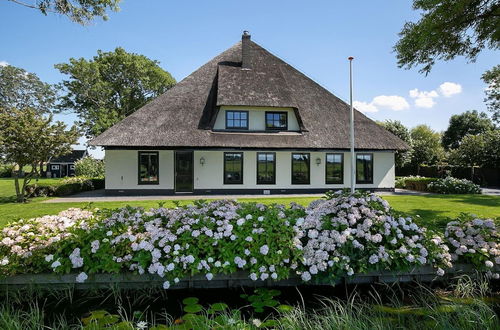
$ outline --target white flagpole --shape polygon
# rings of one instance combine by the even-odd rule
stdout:
[[[350,142],[351,164],[351,193],[355,192],[356,173],[355,162],[354,140],[354,121],[353,98],[353,93],[352,60],[354,59],[352,56],[348,58],[349,62],[350,70]]]

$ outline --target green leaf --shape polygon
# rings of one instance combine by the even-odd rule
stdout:
[[[183,310],[188,313],[197,313],[201,311],[202,311],[203,307],[201,305],[197,304],[194,304],[190,305],[186,305]]]
[[[184,305],[193,305],[198,303],[199,299],[195,297],[189,297],[184,299],[182,300],[184,301],[182,301]]]
[[[294,307],[289,305],[283,304],[282,304],[278,306],[277,305],[276,309],[281,312],[290,312],[294,310]]]
[[[224,303],[215,303],[210,305],[210,309],[215,310],[213,311],[219,312],[224,310],[228,308],[228,305]]]

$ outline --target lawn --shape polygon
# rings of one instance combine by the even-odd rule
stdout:
[[[456,218],[461,212],[475,214],[481,217],[500,218],[500,197],[483,195],[430,195],[414,196],[388,195],[384,197],[394,209],[412,216],[421,216],[416,222],[429,228],[443,228],[451,216]],[[47,198],[36,198],[25,204],[13,203],[14,186],[12,180],[6,179],[0,179],[0,227],[4,226],[9,222],[21,218],[30,218],[50,214],[54,214],[71,207],[87,207],[89,203],[80,202],[54,203],[39,203]],[[163,202],[165,207],[172,207],[176,205],[171,201],[164,201],[102,202],[92,203],[92,207],[105,208],[113,208],[122,207],[126,205],[143,207],[148,208],[157,207]],[[293,201],[305,205],[317,198],[311,197],[298,198],[292,197],[286,198],[268,198],[238,199],[242,201],[251,201],[269,204],[274,203],[287,204]],[[180,205],[192,203],[192,200],[183,200]],[[56,179],[42,179],[46,180],[58,180]]]

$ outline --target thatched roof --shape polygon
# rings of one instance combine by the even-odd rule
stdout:
[[[71,152],[65,155],[58,157],[50,159],[50,163],[73,163],[82,158],[87,154],[86,150],[72,150]]]
[[[242,68],[242,41],[236,44],[201,67],[169,90],[109,129],[91,141],[91,145],[110,147],[131,147],[176,148],[180,147],[249,148],[332,149],[349,149],[349,105],[298,71],[257,44],[247,39],[245,43],[249,55],[246,59],[249,69]],[[222,105],[230,105],[284,107],[293,107],[298,117],[302,132],[291,134],[287,133],[215,132],[212,129],[218,109]],[[401,140],[356,110],[355,117],[356,149],[391,150],[407,149],[407,145]]]

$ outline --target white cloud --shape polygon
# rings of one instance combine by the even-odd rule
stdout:
[[[415,104],[417,107],[424,108],[432,108],[436,103],[433,99],[439,97],[439,95],[435,90],[429,91],[420,91],[416,88],[414,89],[409,91],[410,98],[411,97],[415,99]]]
[[[446,97],[450,97],[456,94],[458,94],[462,92],[462,86],[459,84],[451,82],[445,82],[439,86],[439,90],[442,95]]]
[[[371,103],[370,103],[359,101],[354,101],[353,104],[354,108],[359,111],[364,113],[369,112],[376,112],[379,110]]]
[[[387,108],[396,111],[403,110],[409,108],[409,105],[405,98],[401,96],[393,95],[388,96],[386,95],[379,95],[381,96],[376,96],[371,103],[375,106],[378,107]]]
[[[424,108],[431,108],[437,103],[432,99],[434,98],[418,98],[416,99],[415,100],[415,104],[417,107]]]
[[[9,65],[9,63],[5,61],[0,61],[0,66],[4,67],[8,65]]]

